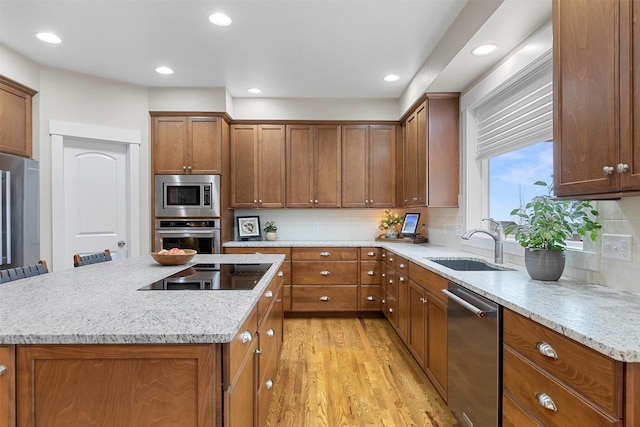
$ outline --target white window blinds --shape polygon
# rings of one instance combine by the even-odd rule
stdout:
[[[553,130],[552,126],[553,112],[552,60],[550,54],[533,69],[473,109],[476,114],[477,128],[476,158],[480,160],[500,155],[519,148],[539,142],[552,140]]]

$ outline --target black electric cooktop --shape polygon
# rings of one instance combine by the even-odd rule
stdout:
[[[265,263],[261,264],[196,264],[181,271],[143,287],[137,290],[252,290],[261,279],[266,271],[271,267],[271,263]]]

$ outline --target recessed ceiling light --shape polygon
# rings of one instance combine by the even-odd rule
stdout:
[[[57,36],[55,34],[42,32],[44,33],[40,33],[36,34],[36,37],[41,40],[48,43],[57,44],[61,43],[61,39]]]
[[[174,71],[170,68],[165,66],[160,66],[155,69],[155,70],[157,73],[165,75],[169,75],[173,74]]]
[[[392,82],[397,81],[401,78],[397,75],[393,74],[390,74],[384,77],[384,81],[388,82]]]
[[[485,44],[487,45],[483,45],[479,46],[472,50],[472,54],[475,56],[484,56],[493,53],[497,48],[497,46],[492,44]]]
[[[219,26],[227,26],[231,24],[232,22],[231,18],[230,18],[226,15],[222,13],[215,13],[209,16],[209,21],[213,24]]]
[[[249,88],[247,91],[250,93],[254,94],[258,94],[262,93],[262,90],[258,88]]]

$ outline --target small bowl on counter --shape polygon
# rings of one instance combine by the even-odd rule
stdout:
[[[182,265],[192,260],[197,253],[197,251],[190,249],[183,249],[184,254],[180,253],[162,252],[152,252],[151,255],[155,261],[162,265],[169,266]]]

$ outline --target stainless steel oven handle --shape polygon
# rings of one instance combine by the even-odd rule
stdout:
[[[181,235],[188,236],[195,235],[207,237],[214,237],[218,231],[204,230],[191,230],[187,231],[167,230],[156,230],[156,232],[162,235]]]
[[[471,312],[480,318],[487,318],[489,312],[481,309],[475,306],[461,298],[455,294],[446,289],[442,289],[441,292],[448,296],[452,300],[460,305],[467,310]]]

